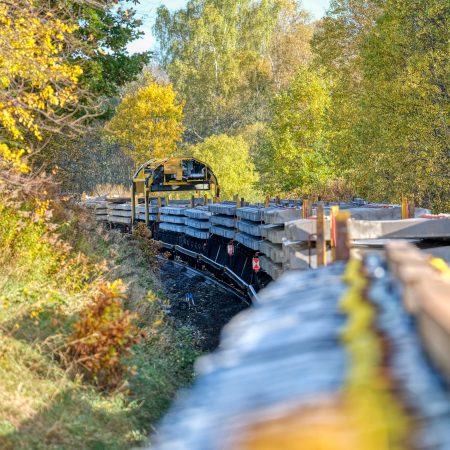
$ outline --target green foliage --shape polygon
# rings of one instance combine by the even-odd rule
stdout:
[[[354,181],[355,174],[359,170],[355,161],[358,155],[357,123],[363,114],[360,101],[363,90],[363,72],[361,50],[380,13],[379,1],[375,0],[357,0],[350,2],[346,0],[333,0],[326,16],[316,27],[312,43],[314,58],[314,66],[322,70],[332,81],[333,88],[330,92],[330,106],[328,114],[328,126],[330,142],[330,150],[336,166],[337,176],[343,176],[356,189]]]
[[[259,187],[257,174],[253,163],[250,158],[249,145],[241,136],[232,137],[227,135],[223,135],[212,136],[208,138],[203,142],[189,147],[188,152],[194,157],[204,162],[210,166],[220,182],[221,198],[231,200],[236,194],[248,200],[257,200]]]
[[[450,37],[450,5],[440,0],[431,0],[426,2],[401,0],[369,1],[357,0],[352,2],[334,0],[329,13],[317,29],[313,44],[316,64],[322,67],[333,80],[329,121],[330,147],[337,170],[354,188],[356,193],[376,201],[390,201],[399,202],[402,194],[415,199],[416,203],[440,211],[449,211],[450,186],[449,157],[450,138],[448,116],[450,66],[448,57]]]
[[[300,69],[290,86],[275,97],[273,105],[273,118],[265,135],[265,139],[255,155],[255,161],[258,169],[261,173],[263,191],[271,194],[292,193],[309,193],[323,182],[330,174],[330,168],[325,127],[326,123],[326,113],[329,106],[329,96],[328,87],[322,74],[306,69]]]
[[[251,123],[267,119],[269,101],[277,85],[285,81],[308,56],[309,48],[307,41],[309,27],[308,19],[295,2],[288,0],[267,0],[256,2],[250,0],[228,1],[210,0],[204,1],[190,0],[185,8],[171,14],[165,6],[159,8],[155,29],[161,51],[161,61],[176,89],[186,101],[186,123],[189,141],[196,141],[211,135],[230,131]],[[275,29],[279,33],[277,42],[272,39]],[[291,50],[284,50],[289,45]]]
[[[149,61],[151,56],[149,52],[129,54],[126,48],[128,44],[144,34],[140,29],[142,21],[136,17],[136,11],[124,0],[115,1],[103,0],[96,5],[92,2],[82,3],[71,0],[67,6],[72,16],[80,26],[77,35],[79,41],[73,59],[83,67],[84,73],[82,80],[83,85],[91,92],[99,95],[111,97],[118,94],[119,87],[136,78],[142,69]]]
[[[399,200],[403,194],[415,199],[417,204],[429,206],[436,210],[450,211],[450,106],[450,4],[438,0],[422,1],[391,0],[386,3],[383,12],[368,39],[362,52],[364,63],[364,93],[362,97],[362,115],[358,123],[357,135],[360,146],[358,167],[368,170],[366,179],[358,178],[358,185],[363,186],[368,196]]]
[[[59,223],[45,223],[38,215],[17,209],[17,205],[4,199],[0,204],[0,362],[2,385],[0,391],[0,447],[7,449],[121,449],[132,448],[146,441],[150,423],[161,418],[178,388],[191,381],[193,360],[198,354],[194,349],[192,335],[185,329],[175,329],[166,319],[155,297],[150,304],[147,294],[153,282],[144,257],[131,241],[113,240],[106,233],[98,231],[86,212],[66,204],[53,206]],[[133,338],[128,335],[130,314],[140,312],[138,327],[146,333],[127,358],[127,365],[133,373],[122,372],[121,384],[126,383],[121,390],[104,393],[90,383],[83,382],[81,375],[87,372],[65,369],[70,362],[67,358],[66,343],[73,334],[73,326],[98,332],[97,340],[89,347],[99,349],[99,355],[88,353],[85,362],[100,359],[104,363],[109,354],[101,351],[100,343],[127,350]],[[117,277],[119,271],[125,282],[134,282],[125,305],[110,288],[99,294],[98,287],[104,286],[105,276]],[[112,270],[102,261],[106,258],[111,261]],[[92,307],[91,298],[99,300]],[[72,338],[73,349],[77,348]]]

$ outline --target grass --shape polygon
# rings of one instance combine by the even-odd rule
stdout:
[[[88,216],[80,210],[67,210],[61,214],[57,230],[49,230],[48,225],[24,216],[0,204],[0,360],[0,449],[126,449],[145,442],[153,424],[164,414],[177,390],[191,381],[193,362],[198,355],[190,331],[186,329],[175,329],[162,313],[158,285],[148,268],[148,255],[144,255],[138,242],[120,235],[108,234],[96,228]],[[147,333],[126,363],[133,371],[116,390],[104,393],[87,382],[75,370],[68,370],[64,360],[64,344],[80,312],[94,294],[98,280],[122,278],[128,285],[128,299],[125,307],[139,313],[139,326]]]

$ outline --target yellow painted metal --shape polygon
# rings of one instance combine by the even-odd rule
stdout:
[[[149,221],[149,196],[147,190],[144,195],[145,195],[145,223],[148,227]],[[135,211],[133,209],[132,214],[133,215],[134,215]]]
[[[401,218],[403,219],[407,219],[408,217],[408,202],[407,198],[402,196],[401,205]]]
[[[134,183],[133,183],[131,191],[131,199],[132,211],[131,224],[133,227],[135,220],[135,214],[136,208],[135,209],[136,202],[135,204],[136,200],[135,187]]]
[[[401,218],[404,219],[414,218],[415,216],[415,206],[414,201],[402,196],[401,209]]]
[[[214,193],[215,197],[219,197],[220,191],[217,178],[209,166],[202,161],[189,157],[176,157],[178,158],[158,159],[152,159],[141,165],[135,173],[132,182],[132,224],[135,220],[136,210],[136,197],[144,197],[146,208],[145,217],[148,224],[148,212],[149,202],[148,197],[155,191],[176,191],[178,187],[182,191],[196,191],[199,184],[207,185],[207,189],[214,189]],[[202,167],[201,173],[195,173],[189,172],[189,176],[184,176],[183,171],[190,164],[197,164]],[[169,205],[168,196],[164,204]],[[162,199],[158,198],[158,207]],[[160,218],[159,209],[158,210],[158,222]]]

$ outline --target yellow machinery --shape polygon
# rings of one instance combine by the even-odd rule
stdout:
[[[133,178],[132,191],[132,224],[135,221],[136,197],[144,197],[145,205],[145,221],[147,225],[149,221],[149,198],[151,193],[164,192],[205,191],[215,189],[214,197],[219,197],[220,191],[217,179],[210,167],[204,163],[193,158],[185,157],[161,159],[152,159],[141,165],[137,170]]]

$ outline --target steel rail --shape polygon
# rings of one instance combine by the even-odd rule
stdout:
[[[247,283],[230,269],[203,255],[187,249],[179,245],[167,244],[162,241],[154,241],[161,244],[163,248],[177,252],[194,259],[198,262],[201,262],[206,265],[211,267],[216,270],[220,271],[230,279],[235,284],[244,291],[250,300],[255,303],[259,303],[259,298],[253,286]],[[204,270],[199,270],[188,266],[191,268],[211,280],[215,280],[224,287],[226,287],[241,298],[242,298],[242,292],[223,282],[219,282],[217,278],[206,275]]]

